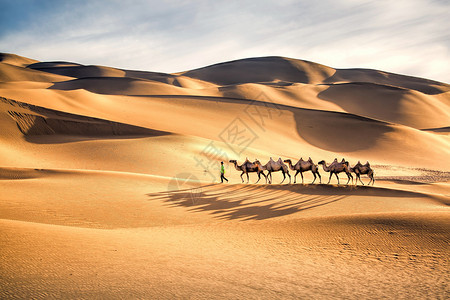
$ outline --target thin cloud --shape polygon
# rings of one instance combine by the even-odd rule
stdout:
[[[7,23],[2,21],[0,33],[0,51],[14,53],[41,60],[67,60],[88,64],[99,64],[123,68],[168,72],[177,72],[229,60],[256,56],[277,55],[309,60],[339,68],[350,68],[354,67],[371,68],[450,82],[449,66],[450,62],[450,24],[447,19],[450,11],[450,4],[445,1],[421,1],[417,0],[379,1],[249,1],[162,1],[18,1],[9,4],[0,16],[11,20],[14,14],[20,21]]]

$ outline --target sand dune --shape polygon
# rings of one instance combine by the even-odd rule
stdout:
[[[261,58],[254,58],[222,63],[195,70],[180,73],[187,77],[191,77],[211,82],[222,85],[238,84],[254,82],[271,82],[277,80],[292,82],[307,83],[317,83],[321,82],[335,73],[334,69],[325,66],[310,62],[279,57],[265,57]]]
[[[434,97],[432,98],[424,94],[407,89],[377,84],[354,82],[356,83],[335,84],[331,85],[325,90],[318,95],[322,99],[335,103],[348,112],[373,118],[393,123],[405,125],[419,129],[423,128],[444,126],[450,117],[446,99]],[[349,97],[350,93],[353,97]]]
[[[24,68],[18,66],[2,63],[0,63],[0,69],[1,71],[0,76],[0,80],[3,82],[26,81],[41,82],[52,82],[64,80],[68,79],[68,77],[51,74],[42,73],[35,70]]]
[[[448,265],[450,182],[450,141],[448,133],[450,114],[450,86],[445,83],[369,69],[337,69],[311,62],[283,57],[268,57],[244,59],[171,74],[130,70],[60,61],[42,62],[12,54],[0,54],[0,156],[4,158],[0,168],[0,298],[263,298],[448,298]],[[309,184],[314,179],[310,172],[304,174],[304,184],[280,184],[283,175],[274,172],[274,184],[268,186],[263,179],[256,185],[256,174],[250,174],[250,184],[241,183],[240,173],[227,161],[259,158],[264,163],[271,158],[289,158],[296,162],[299,158],[330,161],[344,157],[351,163],[370,161],[377,179],[374,186],[337,185],[335,176],[328,185],[329,174],[320,169],[321,183]],[[218,184],[219,161],[224,161],[229,184]],[[346,181],[346,174],[340,174],[341,183]]]
[[[56,74],[75,78],[94,77],[117,77],[124,76],[125,72],[118,69],[100,66],[86,66],[78,64],[73,63],[55,62],[48,62],[40,63],[40,62],[28,66],[29,69],[37,70],[42,72]]]
[[[376,70],[366,69],[339,69],[332,77],[327,80],[329,82],[366,82],[409,89],[432,95],[444,93],[449,91],[450,87],[448,84],[426,79],[390,73]]]
[[[25,67],[31,64],[36,63],[39,61],[32,59],[13,54],[7,53],[0,53],[0,62],[12,65],[23,67]]]

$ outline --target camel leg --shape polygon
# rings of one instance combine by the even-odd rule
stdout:
[[[249,176],[248,172],[246,173],[247,177],[247,185],[249,182]]]
[[[356,184],[358,179],[359,179],[359,180],[362,184],[363,186],[364,184],[361,179],[360,174],[357,174]]]
[[[269,184],[273,183],[272,182],[272,175],[270,171],[269,171],[267,176],[268,178]]]
[[[297,170],[294,176],[294,185],[296,182],[296,177],[300,171],[298,170]]]
[[[334,173],[337,179],[338,183],[338,186],[340,184],[339,179],[338,173]]]
[[[291,175],[290,175],[288,170],[287,174],[289,178],[289,184],[291,184]]]
[[[346,184],[348,185],[349,181],[350,183],[350,178],[351,178],[353,184],[353,177],[350,173],[346,173],[348,177],[348,180]]]
[[[286,177],[285,172],[282,172],[283,176],[283,179],[280,184],[282,184],[284,181]]]
[[[265,172],[261,172],[261,173],[264,177],[267,185],[267,176],[263,173]]]
[[[314,184],[315,181],[317,176],[315,176],[317,175],[313,172],[312,171],[314,178],[311,184]]]
[[[329,180],[327,184],[329,184],[331,180],[331,178],[333,174],[334,173],[330,172]]]
[[[370,180],[368,184],[369,186],[372,181],[372,185],[373,185],[375,181],[373,171],[368,174],[370,178]]]
[[[254,183],[256,184],[260,181],[261,177],[261,175],[258,171],[258,180]]]
[[[303,172],[300,172],[300,173],[302,180],[302,184],[304,184],[304,181]]]
[[[243,171],[240,176],[242,181],[243,184],[244,182],[244,180],[242,176],[245,172]]]
[[[319,172],[317,170],[317,174],[319,178],[320,182],[321,185],[321,176]]]

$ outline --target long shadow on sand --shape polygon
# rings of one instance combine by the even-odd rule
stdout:
[[[211,184],[195,188],[147,194],[150,201],[161,201],[171,207],[185,207],[192,212],[208,212],[219,219],[228,220],[261,220],[283,216],[327,205],[344,199],[350,196],[385,197],[422,197],[420,193],[376,187],[344,185],[340,186],[323,184],[295,185],[290,184],[278,185],[254,185],[236,184],[232,185],[224,184]]]
[[[262,220],[287,215],[325,205],[344,199],[347,195],[342,194],[324,195],[323,190],[319,191],[315,190],[314,187],[295,187],[291,185],[208,185],[197,188],[148,194],[151,201],[162,201],[172,207],[187,207],[192,212],[199,212],[206,211],[213,215],[219,219]]]

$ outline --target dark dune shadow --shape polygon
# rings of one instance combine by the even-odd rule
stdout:
[[[444,93],[450,91],[450,85],[443,83],[427,79],[416,77],[392,73],[370,69],[337,69],[334,75],[326,79],[323,83],[350,82],[365,82],[389,86],[399,87],[406,89],[415,90],[430,95],[435,95]]]
[[[347,112],[358,115],[385,121],[402,124],[402,118],[404,118],[404,112],[401,111],[402,100],[409,91],[401,88],[393,87],[370,83],[354,82],[356,83],[345,83],[326,85],[329,87],[318,94],[318,98],[322,99],[335,104],[341,107]]]
[[[120,75],[123,77],[151,80],[167,83],[169,78],[170,79],[177,77],[176,75],[158,72],[147,71],[127,70],[104,66],[88,65],[83,65],[76,63],[54,61],[56,62],[39,62],[27,66],[27,68],[49,73],[81,79],[81,78],[98,77],[109,77],[113,74],[116,76]]]
[[[208,212],[216,218],[228,220],[263,220],[291,214],[323,206],[342,200],[350,196],[365,196],[369,199],[374,196],[379,197],[415,198],[425,196],[420,193],[375,187],[362,186],[313,184],[305,185],[298,184],[260,185],[248,185],[244,184],[232,185],[211,184],[194,188],[161,192],[148,194],[149,201],[160,201],[171,207],[186,207],[191,212]]]
[[[5,98],[0,98],[0,101],[7,103],[12,107],[8,112],[9,116],[16,122],[18,128],[29,142],[42,144],[65,143],[79,141],[98,139],[117,139],[138,138],[171,135],[172,133],[112,121],[79,115],[72,114],[28,104]],[[30,113],[24,113],[22,109],[26,109]]]
[[[56,82],[51,86],[47,89],[51,89],[68,91],[80,89],[83,89],[90,92],[98,94],[113,95],[129,95],[129,89],[132,89],[134,84],[139,84],[141,88],[147,88],[150,92],[154,86],[151,84],[157,82],[146,79],[133,78],[125,77],[98,77],[85,77],[68,81]]]
[[[66,143],[80,141],[103,139],[125,139],[151,137],[167,135],[172,134],[166,132],[135,126],[121,123],[98,119],[90,118],[83,119],[80,115],[77,120],[70,120],[32,115],[10,112],[10,115],[13,115],[19,129],[24,135],[26,140],[33,143],[44,144]]]
[[[294,114],[298,135],[312,145],[321,149],[333,152],[351,152],[361,150],[370,149],[376,141],[387,133],[392,132],[394,129],[387,123],[347,113],[301,109],[295,109]]]
[[[94,66],[92,65],[86,66],[73,63],[55,62],[46,62],[44,63],[38,63],[30,65],[26,68],[28,68],[48,73],[71,77],[75,78],[94,77],[99,76],[97,77],[105,76],[105,69],[99,66]],[[108,70],[115,73],[119,74],[124,74],[125,72],[117,69],[111,68],[106,68]]]
[[[276,79],[289,82],[309,83],[309,77],[306,71],[298,68],[287,59],[280,57],[258,57],[220,63],[181,73],[185,76],[210,82],[221,85],[241,84],[248,83],[270,82]]]
[[[434,128],[420,129],[423,131],[425,131],[437,133],[450,133],[450,126],[446,127]]]
[[[328,195],[323,195],[312,190],[308,193],[302,193],[295,191],[290,191],[290,189],[275,185],[271,186],[265,185],[239,185],[238,189],[233,185],[212,185],[189,189],[148,194],[150,201],[162,201],[167,205],[173,207],[179,206],[188,208],[192,212],[208,212],[217,219],[236,220],[262,220],[287,215],[325,205],[341,200],[348,196],[344,194]]]

